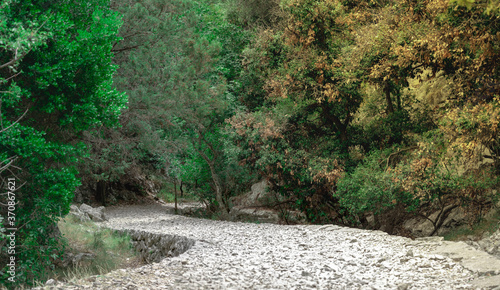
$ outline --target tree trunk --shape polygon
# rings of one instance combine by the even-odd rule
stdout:
[[[96,191],[96,200],[102,204],[102,205],[106,206],[106,189],[107,185],[106,181],[102,180],[101,180],[97,182]]]
[[[228,207],[226,205],[224,201],[223,196],[222,185],[221,187],[220,182],[215,166],[215,161],[217,158],[217,153],[210,143],[203,139],[202,133],[199,133],[198,141],[200,144],[203,142],[209,147],[212,152],[213,156],[214,156],[212,161],[202,150],[195,149],[208,164],[211,172],[211,175],[214,185],[217,205],[221,213],[221,214],[225,215],[229,213]]]
[[[174,196],[175,210],[175,214],[178,214],[178,210],[177,195],[177,181],[174,177],[174,183],[173,181],[174,187]]]
[[[401,93],[400,92],[397,92],[396,96],[397,110],[400,111],[402,110]]]
[[[388,82],[385,84],[384,91],[385,95],[387,104],[387,110],[388,114],[392,114],[394,112],[394,108],[393,103],[391,97],[391,92],[389,83]]]
[[[347,141],[348,137],[347,136],[347,126],[349,122],[349,117],[346,118],[345,123],[345,124],[335,115],[329,113],[327,108],[324,106],[322,106],[322,111],[323,117],[333,123],[340,134],[340,137],[342,141]]]
[[[211,171],[211,175],[214,183],[216,196],[216,200],[220,211],[225,214],[229,212],[228,211],[223,199],[222,188],[217,174],[215,171],[215,167],[213,163],[214,162],[209,162],[209,166]]]

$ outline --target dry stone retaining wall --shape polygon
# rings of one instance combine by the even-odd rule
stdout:
[[[166,234],[156,234],[144,231],[136,230],[128,230],[124,231],[131,236],[133,246],[145,262],[149,263],[158,262],[167,257],[175,257],[183,253],[192,247],[195,243],[195,241],[181,236]]]

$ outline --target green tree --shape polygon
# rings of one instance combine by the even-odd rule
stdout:
[[[121,119],[122,128],[117,130],[101,129],[89,132],[84,139],[90,144],[99,144],[93,152],[85,172],[90,172],[96,182],[104,181],[118,188],[130,172],[147,172],[165,182],[180,179],[218,210],[227,211],[227,197],[236,191],[238,181],[230,185],[227,181],[235,179],[227,176],[231,163],[226,155],[226,143],[224,133],[224,120],[232,115],[238,105],[236,97],[241,87],[238,80],[241,68],[240,53],[247,41],[246,33],[239,27],[224,20],[222,5],[206,2],[144,0],[126,4],[117,2],[112,6],[124,15],[124,24],[119,34],[124,38],[113,47],[116,54],[115,61],[120,67],[115,77],[117,87],[129,94],[129,109],[125,111]]]
[[[351,213],[361,220],[367,211],[381,213],[397,208],[407,210],[417,207],[437,208],[440,197],[446,196],[446,202],[461,203],[464,199],[449,194],[453,188],[451,180],[475,175],[469,171],[462,174],[447,156],[455,154],[470,171],[484,158],[494,161],[487,167],[498,167],[497,105],[495,97],[500,83],[495,61],[498,56],[498,16],[493,11],[497,1],[327,1],[292,0],[281,2],[282,22],[258,31],[244,53],[241,98],[247,109],[231,119],[233,139],[240,148],[240,160],[268,178],[277,191],[287,196],[314,221],[334,220],[344,222]],[[418,190],[402,190],[394,175],[384,171],[400,167],[409,177],[416,168],[404,164],[422,164],[420,155],[400,153],[429,147],[433,141],[420,135],[444,133],[447,140],[436,153],[428,157],[436,167],[426,172],[423,183],[430,182],[426,202],[420,202]],[[441,75],[453,89],[445,103],[436,106],[418,98],[409,82],[426,82]],[[386,152],[387,166],[378,166],[373,159],[380,157],[380,152]],[[479,184],[470,185],[482,196],[490,189]],[[372,182],[365,177],[376,168],[378,182]],[[450,178],[440,166],[456,169]],[[454,153],[440,154],[439,150],[449,151],[453,148],[462,148]],[[475,3],[468,8],[454,4]],[[489,176],[489,170],[483,167],[484,173]],[[426,80],[424,72],[431,73]]]
[[[11,0],[2,2],[0,12],[0,79],[1,107],[0,154],[2,165],[1,176],[3,181],[7,178],[14,178],[16,182],[16,258],[17,264],[15,282],[31,284],[36,279],[43,278],[44,273],[59,255],[62,247],[55,224],[58,218],[68,213],[74,190],[79,185],[75,165],[85,153],[85,148],[72,140],[83,130],[93,126],[116,124],[120,110],[126,105],[126,96],[116,91],[112,85],[112,75],[115,69],[111,64],[111,46],[118,40],[116,35],[121,23],[119,15],[111,11],[106,1],[61,1],[39,2]],[[14,285],[7,272],[2,271],[2,284]],[[8,257],[2,241],[1,265],[5,265]],[[1,213],[5,216],[7,209],[2,201]],[[2,192],[6,185],[2,182]]]
[[[343,158],[347,153],[351,140],[352,120],[361,102],[359,72],[348,70],[348,63],[342,58],[344,50],[349,50],[354,43],[354,38],[347,25],[338,19],[344,19],[350,8],[337,1],[285,1],[281,4],[286,16],[283,24],[275,30],[269,29],[261,31],[252,44],[245,52],[245,61],[244,84],[249,86],[244,101],[255,113],[240,114],[231,121],[235,130],[235,141],[245,148],[242,157],[269,179],[277,191],[292,198],[299,208],[307,212],[309,218],[318,222],[333,219],[331,213],[337,211],[335,199],[331,196],[331,191],[345,164]]]

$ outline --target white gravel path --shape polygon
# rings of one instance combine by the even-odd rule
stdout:
[[[334,226],[298,225],[294,226],[227,222],[198,219],[167,214],[165,208],[157,205],[108,208],[106,212],[109,219],[103,226],[120,230],[141,230],[154,233],[180,235],[196,240],[195,246],[177,257],[167,258],[160,262],[133,269],[118,270],[104,276],[96,277],[70,284],[63,284],[62,289],[475,289],[468,283],[477,276],[449,258],[430,253],[441,243],[437,241],[417,241],[380,232]]]

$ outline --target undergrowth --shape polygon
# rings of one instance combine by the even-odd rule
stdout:
[[[58,261],[55,268],[49,273],[48,277],[60,281],[72,281],[94,275],[102,275],[116,269],[131,267],[137,267],[143,263],[132,247],[131,240],[128,235],[115,231],[109,229],[103,228],[92,222],[86,222],[82,223],[74,216],[69,215],[59,221],[58,226],[67,245],[66,250],[65,259],[68,260],[80,254],[84,254],[87,256],[74,264],[70,265],[66,265],[64,260]]]

